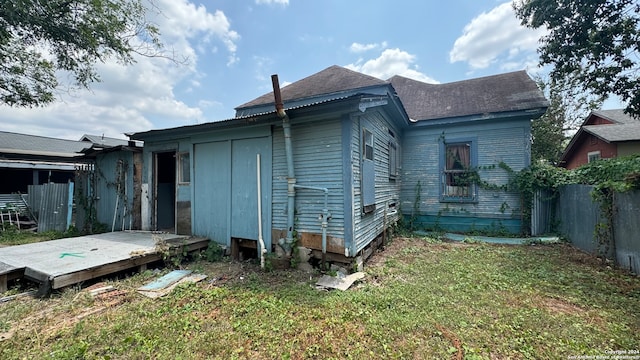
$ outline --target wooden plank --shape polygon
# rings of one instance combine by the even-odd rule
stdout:
[[[313,233],[301,233],[300,240],[300,245],[311,249],[320,250],[322,249],[322,235]],[[338,238],[331,236],[327,235],[327,253],[344,254],[344,239]]]
[[[143,265],[153,262],[161,260],[162,258],[161,254],[155,253],[145,254],[145,255],[108,264],[68,274],[56,276],[51,279],[52,284],[52,289],[56,289],[71,285],[80,282],[103,276]],[[186,250],[190,252],[201,249],[206,248],[209,241],[205,239],[189,239],[185,241]],[[174,255],[182,251],[182,247],[176,246],[169,250],[170,255]]]
[[[124,260],[75,272],[52,277],[51,282],[51,288],[56,289],[103,276],[125,270],[145,264],[161,260],[163,258],[158,254],[150,254],[143,256]]]
[[[5,292],[8,288],[8,281],[16,279],[23,277],[24,273],[24,267],[16,267],[12,265],[4,263],[5,262],[0,262],[0,292]]]

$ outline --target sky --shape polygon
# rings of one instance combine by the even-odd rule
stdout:
[[[514,14],[511,1],[450,0],[446,1],[402,0],[377,0],[359,1],[329,0],[222,0],[214,1],[154,0],[159,12],[148,12],[148,19],[157,25],[167,50],[186,60],[178,63],[162,58],[137,57],[134,65],[124,66],[113,61],[97,64],[102,82],[91,84],[90,90],[81,89],[57,93],[58,101],[41,108],[15,108],[0,104],[0,131],[5,131],[77,140],[85,133],[125,139],[128,133],[231,119],[235,113],[234,108],[272,90],[270,75],[277,73],[282,87],[335,64],[386,80],[396,74],[431,83],[445,83],[525,69],[531,75],[543,75],[549,70],[539,68],[536,50],[539,38],[546,32],[522,27]]]

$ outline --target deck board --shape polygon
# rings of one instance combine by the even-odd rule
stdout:
[[[208,246],[208,239],[170,234],[135,231],[124,231],[53,240],[44,242],[13,246],[0,248],[0,264],[8,268],[24,269],[24,276],[55,289],[149,263],[161,259],[161,255],[156,247],[157,241],[163,241],[172,249],[179,250],[185,245],[190,252]]]

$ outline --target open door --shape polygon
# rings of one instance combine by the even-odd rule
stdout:
[[[174,150],[169,152],[160,152],[154,154],[154,222],[153,226],[154,230],[175,233],[176,213],[176,153]]]

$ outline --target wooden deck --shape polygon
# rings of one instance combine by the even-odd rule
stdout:
[[[188,252],[206,248],[209,244],[209,239],[170,234],[135,231],[125,231],[92,235],[0,248],[0,292],[6,291],[8,280],[24,277],[40,284],[39,295],[45,295],[52,289],[56,289],[132,268],[146,269],[146,264],[160,260],[167,251],[172,254],[182,252],[185,246]]]

